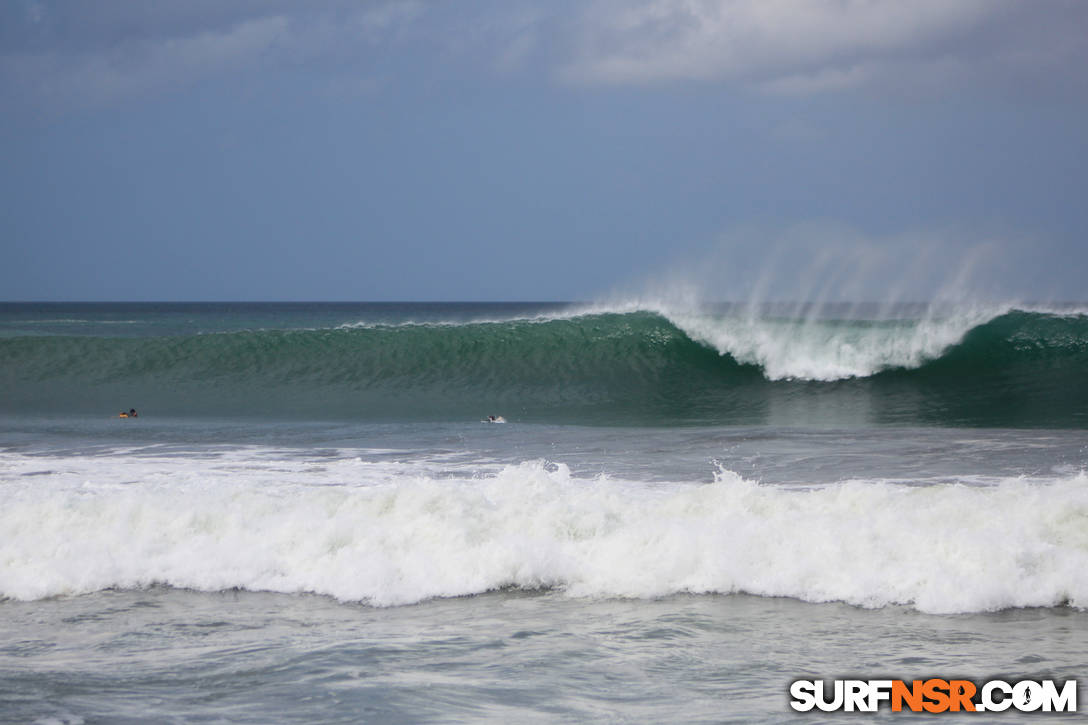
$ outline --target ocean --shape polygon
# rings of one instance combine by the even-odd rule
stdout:
[[[759,305],[626,302],[605,304],[503,303],[0,303],[0,721],[16,723],[613,722],[857,722],[859,717],[917,720],[913,713],[795,712],[790,706],[792,681],[854,679],[1080,680],[1079,703],[1088,691],[1088,305]],[[950,712],[941,722],[982,722],[986,715]],[[999,719],[1017,723],[1040,715],[1008,711]]]

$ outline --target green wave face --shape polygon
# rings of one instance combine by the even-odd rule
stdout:
[[[640,311],[526,321],[413,324],[291,331],[276,330],[165,337],[9,337],[0,340],[0,410],[107,415],[130,406],[155,414],[375,420],[478,420],[491,413],[522,421],[627,425],[722,424],[869,424],[1088,427],[1088,316],[1016,311],[969,322],[691,318]]]

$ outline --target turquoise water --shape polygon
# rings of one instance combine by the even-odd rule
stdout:
[[[495,409],[520,422],[619,424],[925,425],[1084,428],[1088,422],[1088,317],[1075,309],[1026,310],[1004,307],[977,310],[906,308],[773,311],[759,316],[737,307],[685,310],[545,305],[450,304],[0,305],[0,411],[101,415],[116,408],[140,407],[158,416],[247,417],[302,420],[437,421],[468,419]]]
[[[786,694],[792,679],[858,677],[1076,678],[1088,670],[1088,442],[1084,430],[1087,321],[1079,307],[707,307],[457,304],[3,305],[0,316],[0,722],[698,721],[777,722],[794,718]],[[140,417],[120,420],[116,411],[135,407]],[[505,416],[505,426],[481,422],[490,414]]]

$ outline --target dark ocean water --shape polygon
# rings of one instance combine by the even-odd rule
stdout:
[[[776,310],[758,316],[739,307],[687,311],[545,305],[285,305],[0,305],[0,410],[96,414],[130,402],[161,415],[266,417],[275,419],[406,420],[454,421],[493,408],[524,422],[619,424],[927,425],[1088,428],[1088,317],[1075,308],[1027,311],[1011,308],[930,310],[915,308],[876,309]]]
[[[798,307],[506,304],[3,304],[0,318],[0,722],[704,721],[775,722],[794,719],[786,693],[793,679],[852,677],[1082,678],[1088,667],[1088,319],[1082,306]],[[505,416],[505,426],[481,422],[488,414]]]

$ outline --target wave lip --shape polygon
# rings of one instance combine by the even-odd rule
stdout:
[[[937,358],[962,339],[967,332],[1008,312],[1010,307],[960,309],[941,312],[932,307],[923,307],[915,317],[890,316],[885,309],[874,316],[835,315],[820,307],[786,307],[778,314],[741,307],[725,315],[690,307],[680,308],[650,305],[654,310],[695,340],[744,365],[758,366],[769,381],[800,380],[827,382],[852,378],[865,378],[889,369],[916,368]]]
[[[1088,477],[1083,473],[1050,479],[998,481],[988,486],[945,484],[920,487],[860,480],[809,489],[763,486],[722,469],[713,484],[651,484],[607,479],[577,479],[563,465],[531,460],[484,477],[442,478],[343,461],[326,474],[341,485],[266,484],[283,470],[255,468],[240,481],[234,467],[177,470],[178,461],[150,459],[143,471],[158,471],[156,481],[102,484],[80,482],[89,472],[73,471],[68,482],[13,484],[0,518],[0,595],[18,600],[78,594],[110,587],[136,588],[159,584],[210,591],[236,588],[282,592],[312,592],[382,606],[409,604],[436,597],[471,595],[507,587],[557,590],[573,597],[656,597],[679,593],[736,593],[791,597],[812,602],[841,601],[864,607],[909,605],[926,612],[977,612],[1024,606],[1088,605]],[[173,481],[162,483],[162,469],[173,470]]]
[[[228,331],[167,337],[35,336],[0,338],[0,410],[99,414],[123,406],[176,415],[203,415],[224,409],[244,415],[297,418],[458,419],[488,410],[518,411],[525,420],[670,423],[695,422],[780,422],[819,408],[847,416],[828,424],[849,424],[861,414],[876,422],[995,426],[1088,426],[1088,316],[1071,311],[1047,312],[1013,308],[917,310],[912,315],[747,314],[741,308],[672,308],[633,304],[604,308],[567,308],[539,316],[514,319],[362,324],[339,328]]]

